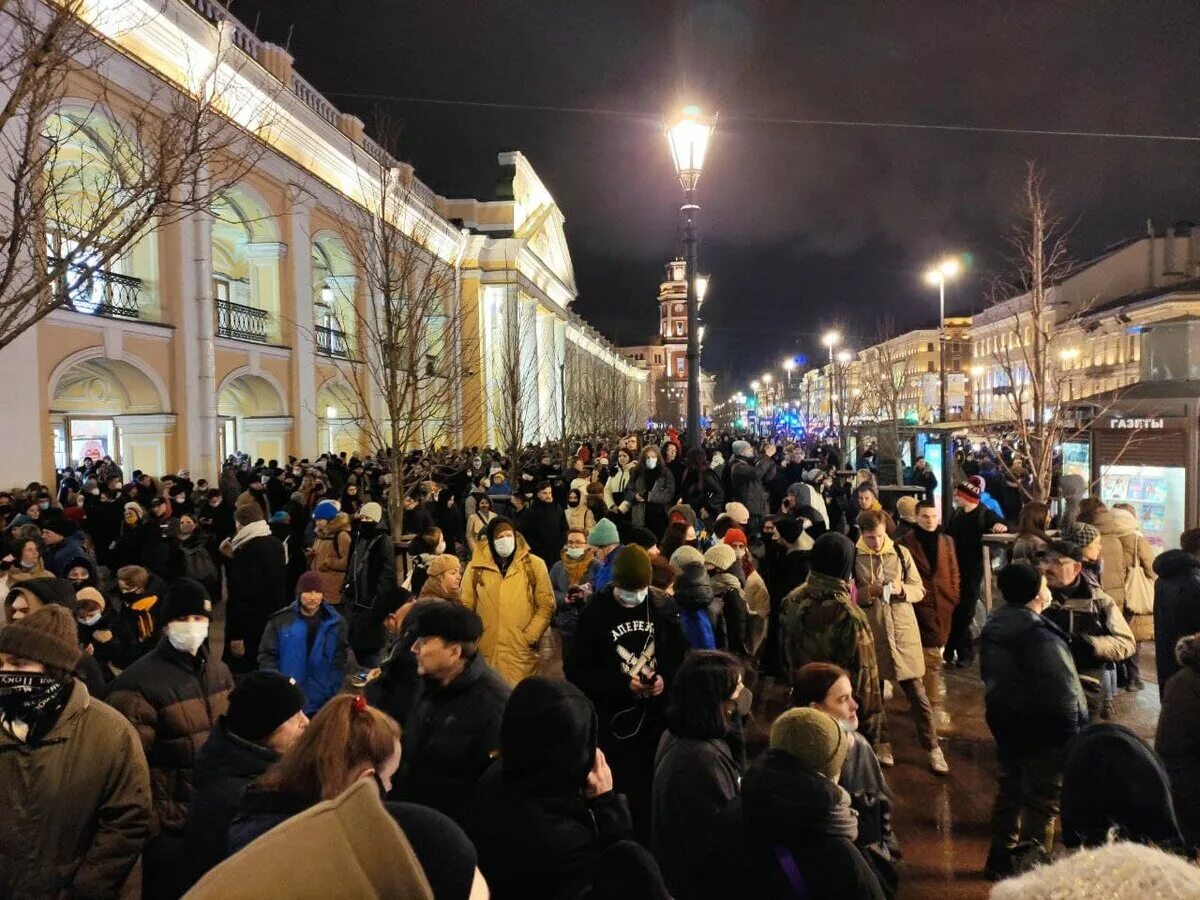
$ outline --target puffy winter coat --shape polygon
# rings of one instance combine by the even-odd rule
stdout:
[[[1200,646],[1188,636],[1178,642],[1175,658],[1181,667],[1170,678],[1165,688],[1154,747],[1166,769],[1170,780],[1175,807],[1185,839],[1191,848],[1200,847]]]
[[[293,679],[302,689],[307,699],[304,712],[311,717],[340,690],[345,674],[348,650],[346,621],[332,606],[323,602],[315,614],[321,618],[311,652],[307,644],[308,627],[297,600],[270,618],[259,646],[258,661],[260,669],[277,671]]]
[[[1071,654],[1067,635],[1049,620],[1024,606],[1004,604],[993,612],[983,627],[981,635],[981,673],[985,686],[986,720],[998,743],[1017,748],[1061,747],[1087,723],[1086,701]]]
[[[193,791],[193,770],[198,753],[218,719],[227,710],[229,693],[233,686],[232,674],[223,662],[209,657],[206,645],[194,656],[175,649],[164,636],[156,647],[125,670],[110,686],[107,701],[134,725],[149,763],[155,830],[180,831],[184,826]]]
[[[1160,699],[1164,694],[1167,682],[1179,668],[1176,658],[1176,645],[1180,639],[1200,632],[1200,558],[1177,549],[1167,551],[1155,559],[1154,568],[1158,577],[1155,583],[1154,622],[1156,650],[1156,661]]]
[[[915,532],[910,532],[899,543],[908,550],[924,587],[924,597],[914,607],[923,646],[929,648],[939,648],[945,646],[949,636],[953,611],[960,599],[960,575],[955,547],[953,539],[944,534],[938,534],[936,570],[928,558]]]
[[[924,598],[925,590],[921,575],[908,550],[885,537],[882,549],[878,552],[870,551],[861,538],[858,542],[855,569],[859,606],[864,609],[874,637],[881,680],[902,681],[925,676],[925,665],[921,637],[914,606]],[[868,587],[873,584],[886,585],[897,582],[904,584],[901,592],[892,594],[889,601],[868,598]]]
[[[334,518],[319,527],[318,534],[312,548],[313,554],[310,569],[322,577],[323,595],[325,601],[335,605],[341,603],[344,583],[349,565],[351,547],[350,520],[346,514],[338,513]]]
[[[61,897],[116,897],[151,834],[151,794],[146,760],[132,726],[116,711],[90,696],[82,682],[75,681],[59,719],[46,736],[31,746],[19,741],[4,728],[0,733],[0,897],[54,900]]]
[[[1139,531],[1137,521],[1127,511],[1116,509],[1100,510],[1091,522],[1101,533],[1101,587],[1113,600],[1129,621],[1136,640],[1140,641],[1153,640],[1154,615],[1132,615],[1125,610],[1125,584],[1130,569],[1138,564],[1152,581],[1155,577],[1153,564],[1155,556],[1153,548]]]
[[[539,660],[536,650],[539,641],[549,626],[555,611],[555,600],[545,562],[531,553],[524,539],[517,534],[515,551],[503,574],[493,558],[491,539],[501,518],[489,525],[488,540],[479,543],[462,579],[461,600],[464,606],[477,612],[485,628],[479,646],[483,656],[511,686],[536,672]]]
[[[752,517],[763,517],[769,513],[768,494],[765,484],[775,477],[776,467],[774,460],[768,457],[761,457],[753,460],[742,457],[735,457],[730,464],[731,500],[743,503]]]

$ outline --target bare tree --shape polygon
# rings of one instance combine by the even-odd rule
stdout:
[[[892,340],[895,336],[895,328],[891,317],[884,317],[879,321],[876,342],[864,354],[861,370],[862,413],[878,419],[878,451],[882,466],[895,465],[893,476],[898,484],[901,476],[901,423],[906,411],[905,407],[914,373],[913,357],[901,352],[901,347]]]
[[[520,449],[537,435],[539,423],[530,421],[529,412],[539,394],[542,366],[550,365],[549,354],[537,354],[536,311],[527,307],[515,284],[510,286],[502,303],[493,312],[498,321],[497,337],[490,349],[490,363],[493,368],[488,374],[487,399],[497,440],[505,451],[514,458]]]
[[[102,63],[115,52],[81,17],[91,4],[81,0],[42,3],[35,0],[0,0],[0,168],[4,174],[0,212],[0,349],[54,310],[83,300],[88,307],[112,301],[98,276],[129,252],[142,235],[193,212],[209,209],[222,192],[245,176],[266,149],[236,122],[248,123],[260,137],[269,134],[271,101],[239,87],[248,58],[228,45],[222,29],[215,57],[188,73],[189,85],[161,85],[132,105],[114,97]],[[116,121],[109,119],[109,110],[121,109]]]

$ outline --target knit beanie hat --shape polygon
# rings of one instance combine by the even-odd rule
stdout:
[[[618,587],[628,590],[639,590],[650,586],[652,574],[649,554],[639,545],[629,545],[624,547],[617,553],[612,566],[612,581]]]
[[[260,670],[246,674],[239,679],[229,696],[228,709],[224,719],[227,728],[239,737],[254,743],[264,740],[281,725],[305,707],[307,701],[304,692],[298,687],[293,679],[274,671]]]
[[[738,525],[744,525],[748,524],[750,516],[748,509],[744,504],[736,501],[731,501],[725,505],[725,513]]]
[[[193,579],[184,577],[179,579],[167,590],[164,600],[163,621],[169,622],[192,615],[200,615],[211,618],[212,604],[207,591],[201,583]]]
[[[1101,537],[1101,533],[1095,526],[1081,522],[1074,522],[1067,530],[1064,536],[1066,540],[1082,548],[1086,547]]]
[[[676,549],[672,554],[669,561],[677,569],[682,569],[688,565],[703,565],[704,561],[704,557],[699,550],[689,545],[685,544]]]
[[[340,502],[333,500],[323,500],[315,506],[312,515],[313,521],[327,521],[331,520],[337,515],[340,510]]]
[[[73,671],[81,656],[76,622],[71,614],[65,607],[58,605],[47,605],[24,617],[0,628],[0,652],[22,657],[42,664],[48,668],[69,674]]]
[[[737,561],[736,551],[729,545],[725,543],[719,543],[714,545],[706,551],[703,558],[706,565],[723,572],[729,570]]]
[[[903,496],[896,501],[896,512],[901,519],[907,521],[915,521],[917,509],[917,499],[912,496]]]
[[[1017,605],[1025,605],[1036,597],[1040,591],[1043,576],[1034,566],[1023,562],[1008,564],[997,575],[997,584],[1006,603]]]
[[[977,504],[981,502],[983,492],[980,486],[971,480],[967,480],[958,484],[955,489],[955,495],[969,502]]]
[[[724,543],[734,545],[732,544],[748,545],[748,541],[745,532],[738,528],[731,528],[726,531],[723,539]]]
[[[382,508],[380,504],[372,501],[363,505],[359,513],[359,519],[378,524],[382,519]]]
[[[602,518],[595,523],[588,535],[587,543],[594,547],[604,547],[618,544],[620,540],[616,526],[609,518]]]
[[[301,574],[297,581],[295,592],[297,597],[305,593],[324,593],[324,581],[317,572],[309,570]]]
[[[75,592],[77,608],[85,603],[95,604],[103,611],[107,606],[107,602],[102,593],[94,587],[84,587]]]
[[[628,537],[629,543],[637,545],[648,551],[657,545],[658,541],[653,532],[649,529],[643,526],[632,526],[629,530]]]
[[[855,547],[848,537],[836,532],[827,532],[815,540],[809,556],[810,571],[846,581],[852,579],[855,556]]]
[[[784,516],[775,520],[775,527],[777,532],[784,542],[791,544],[795,543],[799,538],[803,531],[803,527],[800,521],[789,516]]]
[[[837,720],[827,713],[812,707],[787,709],[773,724],[770,731],[769,743],[770,749],[781,750],[796,758],[807,768],[833,779],[839,775],[849,749],[849,736],[842,729]]]
[[[442,575],[448,572],[461,569],[461,564],[458,558],[451,554],[444,553],[433,557],[426,568],[426,574],[428,578],[434,578]]]

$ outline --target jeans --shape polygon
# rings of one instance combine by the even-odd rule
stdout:
[[[1065,747],[1027,749],[998,745],[999,780],[991,824],[993,847],[1008,850],[1024,842],[1035,841],[1048,852],[1053,850],[1055,822],[1059,809]]]
[[[924,750],[930,751],[937,747],[937,740],[932,708],[921,678],[914,678],[898,682],[899,686],[906,696],[910,704],[910,710],[917,728],[919,741]],[[890,730],[886,713],[880,716],[880,743],[890,743]]]
[[[961,580],[960,599],[952,614],[950,634],[945,647],[945,658],[949,661],[955,654],[961,660],[974,658],[974,651],[971,636],[971,627],[982,591],[982,575],[977,575],[963,571]]]

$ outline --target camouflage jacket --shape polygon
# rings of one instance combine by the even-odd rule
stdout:
[[[873,743],[877,740],[882,708],[879,673],[871,627],[863,611],[852,603],[848,582],[811,572],[807,580],[784,598],[780,612],[780,647],[786,673],[792,673],[808,662],[829,662],[844,668],[849,674],[855,699],[859,705],[860,731]]]

